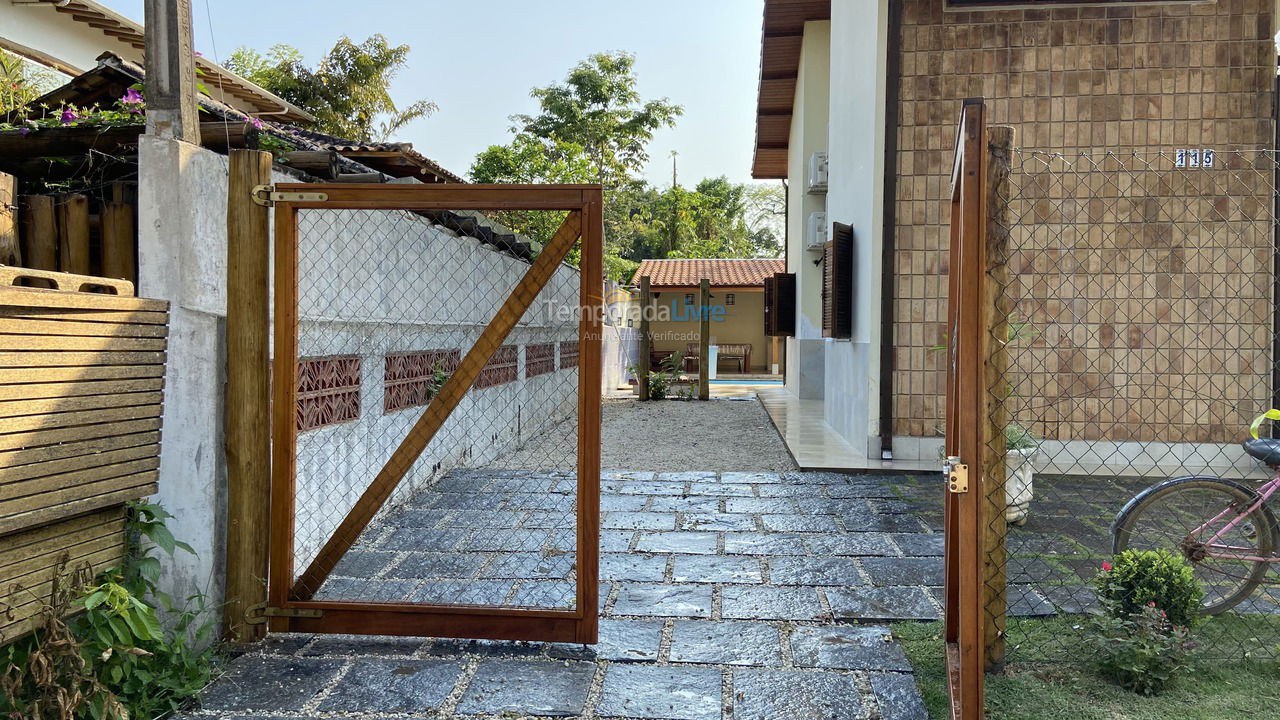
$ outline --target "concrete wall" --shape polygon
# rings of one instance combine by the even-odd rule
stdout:
[[[822,338],[821,323],[822,309],[821,302],[822,268],[812,262],[822,256],[819,252],[804,250],[809,215],[813,212],[826,210],[826,196],[806,193],[806,180],[809,158],[814,152],[827,150],[830,80],[831,23],[827,21],[806,22],[793,106],[788,165],[788,271],[797,275],[797,325],[795,337],[787,339],[786,386],[794,393],[803,398],[821,398],[824,392],[826,343]]]
[[[227,158],[191,145],[144,135],[140,137],[138,202],[139,295],[170,300],[171,310],[158,501],[176,516],[170,523],[175,535],[195,548],[196,556],[179,552],[172,563],[165,562],[161,588],[179,599],[198,591],[206,592],[214,609],[223,597],[225,510],[226,495],[223,439],[225,370],[226,262],[225,210]]]

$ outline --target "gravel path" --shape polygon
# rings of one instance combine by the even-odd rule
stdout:
[[[702,470],[711,471],[781,471],[797,469],[758,399],[747,400],[714,399],[706,402],[668,400],[642,403],[633,399],[605,399],[602,410],[602,468],[608,470],[666,471]],[[539,461],[551,454],[545,444],[560,448],[571,441],[568,427],[547,433],[540,442],[527,444],[524,448],[493,463],[493,467],[513,468],[540,467]]]

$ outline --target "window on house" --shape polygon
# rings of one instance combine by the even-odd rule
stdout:
[[[853,291],[853,231],[851,226],[834,222],[832,239],[824,246],[822,297],[822,322],[823,336],[839,339],[851,338]]]
[[[735,305],[736,299],[734,293],[727,293],[725,297],[725,306],[731,306]]]
[[[691,292],[684,295],[684,301],[685,305],[690,306],[694,306],[694,296]]]

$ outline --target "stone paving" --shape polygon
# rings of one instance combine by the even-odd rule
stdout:
[[[880,621],[939,617],[935,589],[941,582],[941,538],[896,499],[897,478],[820,473],[608,472],[602,477],[601,640],[594,646],[557,644],[279,634],[235,659],[189,718],[253,719],[355,717],[553,717],[760,720],[778,718],[918,720],[926,717],[904,652]],[[573,586],[571,477],[557,473],[470,471],[452,475],[386,517],[367,533],[320,596],[431,600],[447,597],[519,605],[557,606],[569,601]]]

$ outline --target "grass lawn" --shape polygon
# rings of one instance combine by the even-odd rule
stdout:
[[[986,684],[986,715],[993,720],[1185,720],[1229,720],[1270,718],[1280,716],[1280,662],[1269,660],[1199,660],[1192,673],[1180,679],[1160,697],[1141,697],[1109,683],[1085,664],[1010,662],[1002,675],[989,675]],[[948,718],[941,623],[894,623],[893,628],[914,667],[930,717],[936,720]],[[1026,656],[1048,656],[1063,634],[1076,632],[1071,628],[1079,619],[1068,617],[1039,620],[1011,619],[1011,633],[1023,640],[1018,652]],[[1232,636],[1246,627],[1256,633],[1256,617],[1246,620],[1225,614],[1204,625],[1203,632]]]

